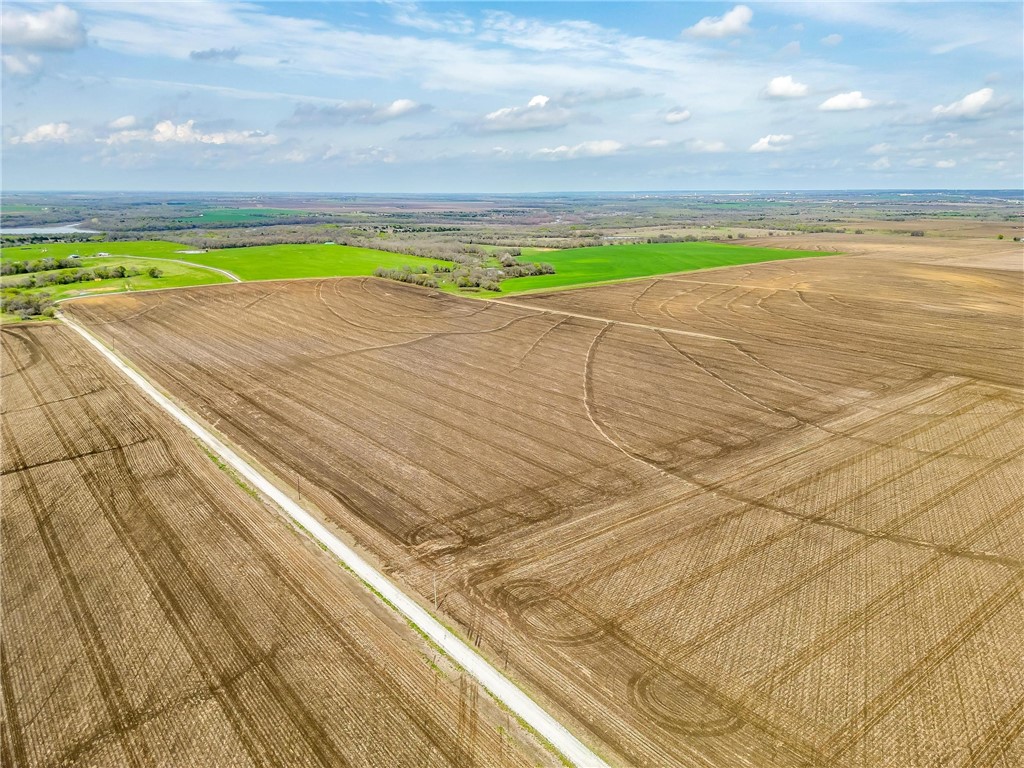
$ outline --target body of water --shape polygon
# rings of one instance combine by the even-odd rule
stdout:
[[[82,228],[74,223],[69,224],[29,227],[20,227],[8,228],[0,227],[0,235],[43,234],[63,234],[78,233],[91,234],[98,233],[98,231],[86,229]]]

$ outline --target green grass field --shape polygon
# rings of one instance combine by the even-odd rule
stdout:
[[[31,213],[40,212],[50,209],[46,206],[18,203],[3,203],[3,211],[6,213]]]
[[[76,254],[83,257],[92,256],[101,253],[140,257],[150,257],[195,260],[176,252],[190,249],[186,245],[163,241],[140,241],[124,242],[90,241],[73,243],[47,243],[5,247],[3,251],[3,259],[11,261],[33,261],[44,257],[61,258]]]
[[[265,219],[272,219],[276,217],[309,214],[309,211],[287,209],[265,208],[239,209],[226,208],[205,210],[202,215],[179,218],[178,222],[201,224],[208,223],[212,224],[229,223],[242,225]]]
[[[437,260],[342,245],[297,244],[293,245],[277,245],[215,250],[202,254],[178,255],[179,258],[228,270],[244,280],[370,275],[376,267],[397,268],[407,265],[415,267],[449,263]]]
[[[691,242],[683,243],[610,245],[553,251],[538,251],[523,249],[522,261],[548,262],[556,268],[556,274],[509,279],[501,282],[502,294],[566,287],[584,284],[775,260],[825,255],[817,252],[751,247],[714,243]]]
[[[36,260],[47,256],[57,258],[77,254],[83,258],[101,253],[122,257],[177,259],[227,270],[244,280],[284,279],[297,278],[370,275],[376,267],[399,268],[405,265],[426,266],[448,262],[343,245],[298,244],[262,246],[213,250],[202,253],[189,253],[192,249],[182,244],[163,241],[132,241],[46,244],[12,247],[4,250],[4,258],[10,260]],[[219,275],[210,271],[211,279],[207,282],[222,282]],[[116,259],[110,259],[108,263],[122,263]]]

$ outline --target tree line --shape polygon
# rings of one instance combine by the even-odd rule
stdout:
[[[122,279],[145,274],[152,278],[161,278],[164,272],[157,267],[151,267],[145,270],[134,267],[119,265],[101,266],[88,269],[82,268],[50,271],[32,273],[21,279],[10,283],[4,287],[17,288],[35,288],[53,285],[63,285],[107,279]]]
[[[422,286],[430,288],[437,288],[443,283],[452,284],[460,288],[471,288],[500,292],[502,280],[511,278],[555,273],[555,268],[550,263],[519,263],[512,255],[504,255],[499,260],[501,267],[486,266],[479,262],[471,263],[433,264],[429,267],[406,265],[400,268],[377,267],[373,272],[374,276]]]
[[[66,257],[56,259],[52,257],[46,257],[33,261],[5,261],[0,264],[0,276],[5,276],[17,274],[26,274],[61,269],[74,268],[80,266],[80,258],[76,254]]]

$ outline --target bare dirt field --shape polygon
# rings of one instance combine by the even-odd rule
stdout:
[[[67,310],[285,484],[301,483],[304,498],[428,604],[436,597],[449,621],[612,763],[652,766],[1015,766],[1024,762],[1024,464],[1022,283],[1002,241],[804,235],[794,242],[832,247],[850,255],[736,267],[493,302],[469,301],[389,281],[350,279],[220,286],[76,302]]]
[[[432,669],[433,651],[350,576],[222,472],[203,451],[70,329],[53,324],[3,328],[3,428],[0,672],[3,720],[0,763],[6,766],[69,765],[142,766],[210,765],[441,766],[557,764],[477,687],[439,659]]]

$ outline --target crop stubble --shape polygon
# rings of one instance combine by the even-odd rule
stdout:
[[[480,304],[373,278],[226,286],[79,302],[70,311],[285,483],[301,477],[303,495],[428,603],[436,583],[441,609],[482,649],[613,761],[643,765],[1016,765],[1024,756],[1024,663],[1017,638],[1024,632],[1024,530],[1021,290],[1019,271],[966,265],[1002,263],[983,241],[908,247],[879,239],[855,255],[760,264]]]
[[[3,328],[3,546],[0,561],[2,728],[2,765],[197,765],[452,766],[554,763],[474,685],[452,670],[430,667],[431,650],[407,627],[394,619],[353,579],[223,474],[177,425],[158,411],[71,330],[54,324]]]

